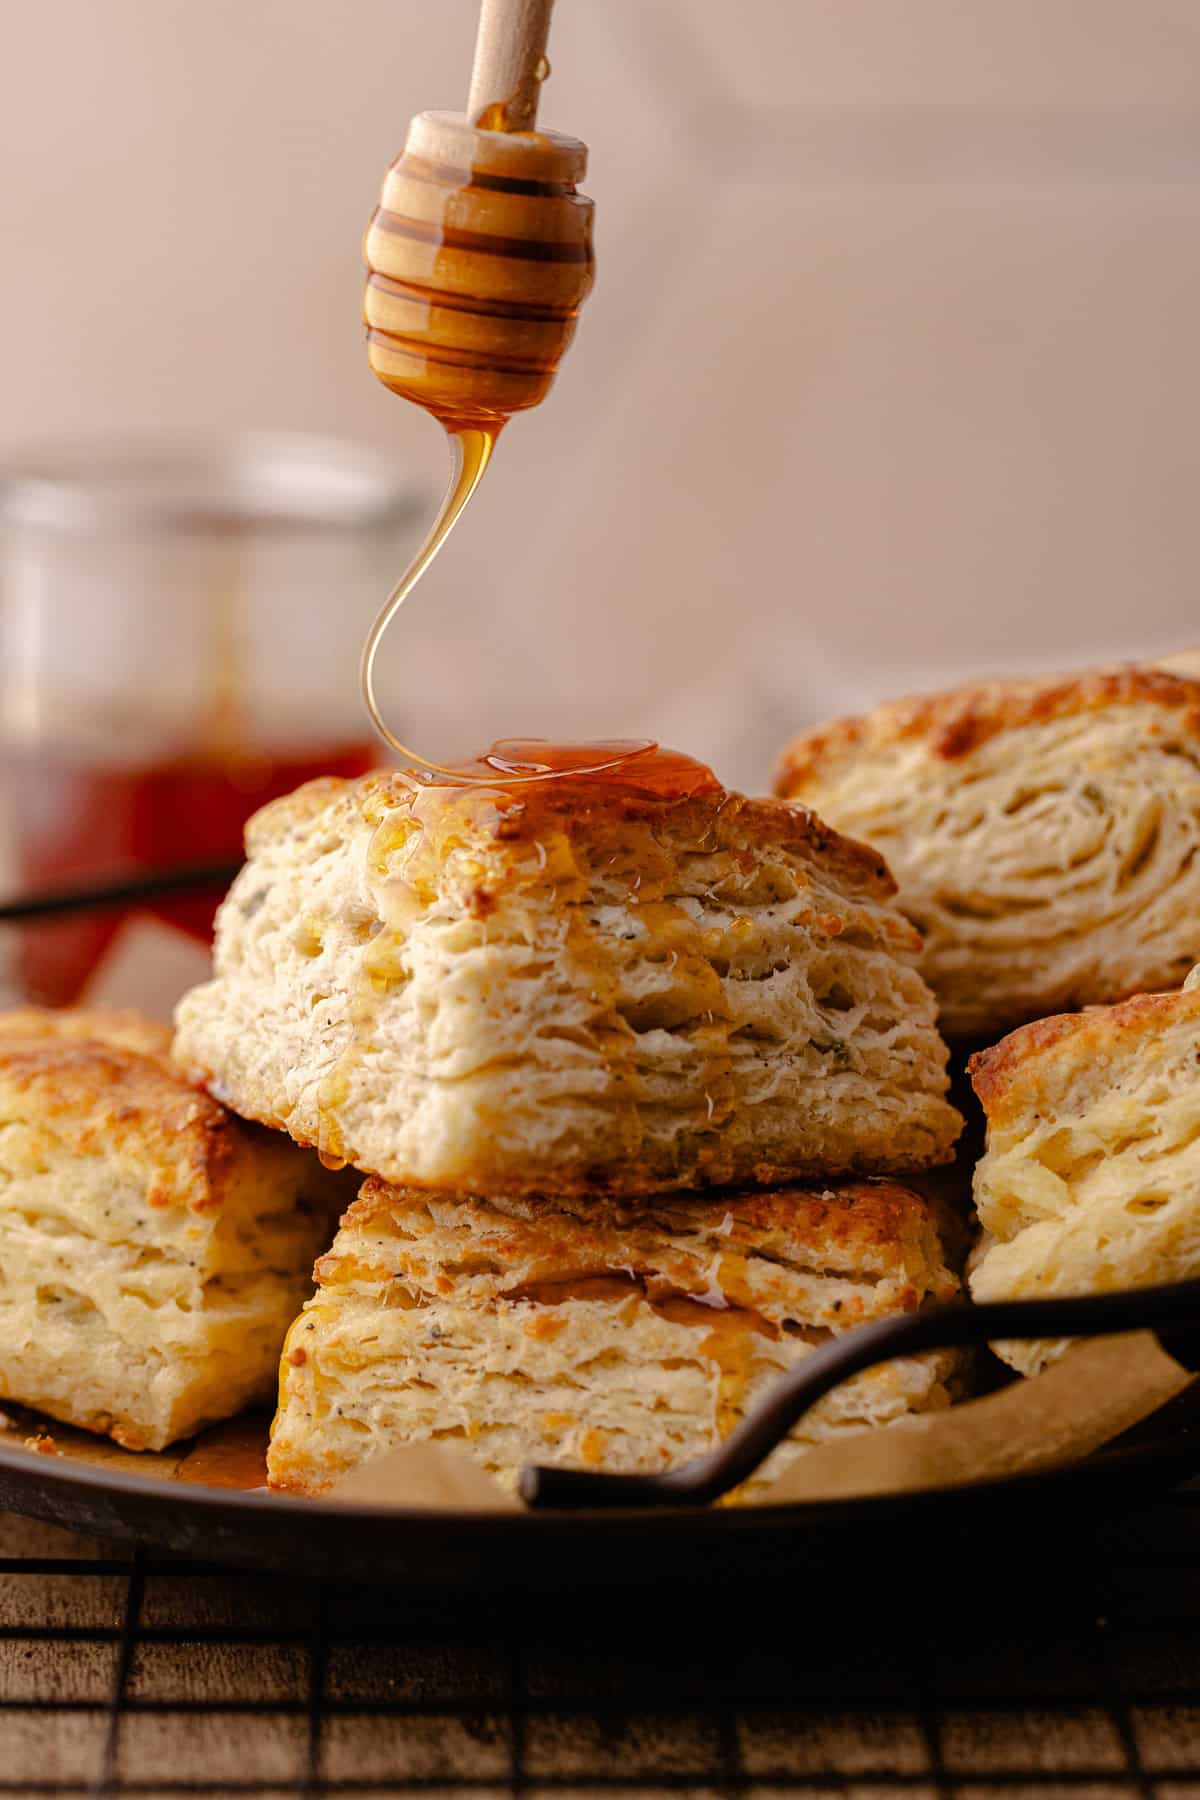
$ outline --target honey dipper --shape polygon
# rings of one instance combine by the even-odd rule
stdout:
[[[576,139],[534,129],[540,86],[548,70],[545,49],[552,0],[484,0],[467,113],[424,112],[411,121],[404,151],[389,170],[364,245],[369,272],[364,305],[370,366],[384,385],[423,406],[448,425],[499,428],[515,412],[535,406],[545,397],[592,282],[592,202],[575,190],[586,166],[587,148]]]
[[[510,415],[539,405],[573,336],[577,314],[593,283],[592,202],[575,188],[586,169],[587,147],[577,139],[534,128],[541,86],[550,71],[545,52],[553,0],[483,0],[467,113],[423,112],[411,122],[403,152],[389,170],[364,242],[368,273],[364,305],[370,366],[384,386],[425,408],[445,426],[455,450],[455,472],[441,512],[417,557],[389,597],[367,640],[362,659],[363,696],[375,728],[404,758],[442,775],[462,775],[412,753],[387,729],[374,694],[374,662],[382,635],[448,535],[485,471],[497,437]],[[618,765],[624,755],[598,764],[597,771]]]

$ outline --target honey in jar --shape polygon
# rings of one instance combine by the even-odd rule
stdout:
[[[262,803],[319,773],[357,774],[379,760],[356,704],[354,669],[378,590],[408,546],[427,497],[388,458],[317,438],[245,436],[207,444],[153,439],[29,458],[0,480],[0,767],[9,891],[20,894],[114,882],[178,864],[240,861],[244,822]],[[76,1000],[129,914],[115,911],[58,916],[8,929],[0,938],[7,982],[17,994],[51,1003]],[[219,892],[154,906],[156,916],[206,942]]]

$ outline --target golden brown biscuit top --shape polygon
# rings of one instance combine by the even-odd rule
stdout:
[[[238,1151],[252,1145],[270,1147],[271,1133],[233,1117],[217,1101],[194,1089],[157,1054],[147,1055],[84,1035],[89,1014],[55,1015],[55,1028],[47,1029],[35,1017],[32,1035],[20,1035],[21,1013],[0,1015],[0,1122],[47,1130],[77,1153],[128,1151],[156,1167],[147,1200],[151,1207],[186,1209],[198,1214],[216,1212],[224,1202],[231,1166]]]
[[[379,878],[394,872],[396,858],[406,863],[406,878],[420,877],[431,889],[449,858],[465,850],[502,863],[525,848],[541,851],[548,834],[584,853],[593,868],[636,843],[641,854],[653,859],[656,844],[668,855],[725,853],[750,860],[771,846],[819,866],[855,894],[886,900],[896,891],[884,859],[873,848],[840,834],[802,804],[773,798],[751,798],[703,781],[688,791],[655,793],[624,784],[565,778],[526,786],[461,788],[429,784],[415,788],[401,772],[378,771],[352,781],[323,777],[262,808],[247,825],[246,854],[258,857],[276,843],[302,832],[334,839],[349,826],[364,822],[375,834],[369,856],[370,872]]]
[[[1047,1017],[1018,1028],[995,1045],[970,1057],[968,1067],[972,1084],[990,1123],[1003,1126],[1035,1106],[1055,1079],[1089,1067],[1103,1070],[1115,1053],[1126,1050],[1176,1024],[1191,1019],[1200,1024],[1200,988],[1184,991],[1136,995],[1114,1005],[1089,1007],[1079,1012]]]
[[[387,1272],[433,1278],[439,1293],[452,1291],[457,1277],[493,1276],[496,1290],[507,1298],[565,1296],[564,1285],[615,1279],[643,1285],[666,1282],[673,1291],[714,1307],[751,1304],[742,1271],[750,1260],[778,1273],[782,1283],[804,1275],[907,1282],[907,1304],[918,1305],[933,1282],[942,1298],[954,1293],[954,1281],[945,1274],[931,1207],[921,1196],[889,1180],[844,1182],[825,1189],[783,1189],[695,1198],[680,1194],[633,1202],[596,1195],[575,1203],[534,1197],[481,1200],[394,1187],[372,1176],[341,1222],[349,1238],[318,1263],[317,1279],[327,1284],[381,1278],[372,1236],[386,1240]],[[456,1262],[444,1258],[446,1222],[439,1215],[438,1201],[453,1205],[453,1230],[462,1238],[463,1254]],[[422,1251],[422,1239],[433,1236],[439,1243],[437,1259]]]
[[[965,756],[998,734],[1114,706],[1151,704],[1173,714],[1172,728],[1200,736],[1200,681],[1156,668],[1128,665],[1116,669],[1087,672],[1064,678],[997,680],[887,703],[862,716],[844,718],[797,737],[784,751],[776,768],[775,791],[782,794],[802,790],[807,782],[827,775],[858,753],[908,741],[923,741],[931,754],[949,762]]]

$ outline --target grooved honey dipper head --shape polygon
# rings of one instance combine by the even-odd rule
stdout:
[[[574,333],[576,317],[593,281],[592,202],[575,190],[586,169],[586,147],[578,140],[548,132],[502,132],[475,127],[462,115],[429,111],[412,120],[404,151],[389,171],[364,243],[369,274],[364,301],[370,365],[385,386],[427,408],[449,426],[499,426],[510,414],[539,404]]]

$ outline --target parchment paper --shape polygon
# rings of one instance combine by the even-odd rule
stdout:
[[[787,1469],[758,1499],[763,1503],[824,1499],[942,1487],[1063,1464],[1089,1455],[1157,1410],[1187,1387],[1193,1376],[1163,1350],[1152,1333],[1142,1332],[1077,1343],[1041,1374],[943,1412],[906,1419],[886,1428],[812,1450]]]
[[[374,1507],[393,1505],[448,1510],[511,1512],[525,1510],[521,1501],[507,1491],[466,1454],[431,1445],[409,1445],[392,1450],[344,1476],[326,1496],[339,1502]]]

